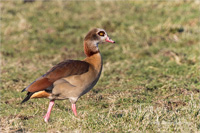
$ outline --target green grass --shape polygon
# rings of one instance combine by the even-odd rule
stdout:
[[[76,132],[142,132],[146,131],[151,132],[200,132],[200,103],[199,99],[200,85],[200,69],[199,6],[199,2],[172,2],[140,1],[136,2],[130,1],[125,2],[121,1],[76,1],[78,2],[68,1],[44,2],[40,1],[25,4],[19,1],[2,1],[1,6],[1,108],[0,114],[1,126],[1,132],[10,132],[15,131],[24,132],[28,131],[33,132],[67,132],[71,131]],[[116,41],[116,44],[104,44],[99,46],[103,57],[104,63],[103,72],[97,85],[88,93],[80,98],[77,103],[78,117],[74,117],[71,110],[71,106],[69,100],[61,101],[56,101],[49,123],[47,125],[43,120],[43,116],[47,110],[49,99],[33,99],[22,105],[20,103],[26,94],[20,91],[37,78],[43,74],[54,65],[66,59],[84,59],[85,57],[83,50],[83,40],[88,31],[95,27],[104,28],[112,39]]]

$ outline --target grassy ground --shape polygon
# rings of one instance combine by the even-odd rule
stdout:
[[[0,3],[1,9],[1,109],[0,114],[1,128],[1,132],[8,132],[15,131],[24,132],[28,131],[43,132],[53,132],[57,131],[64,132],[70,131],[79,132],[123,132],[134,131],[171,132],[175,131],[180,132],[200,132],[200,94],[200,47],[199,28],[200,24],[199,19],[199,3],[195,2],[156,2],[140,1],[136,2],[130,1],[125,2],[121,1],[88,1],[66,2],[62,1],[50,2],[37,2],[24,4],[20,1],[16,2],[9,1]],[[102,75],[97,85],[87,94],[80,98],[77,103],[78,113],[79,117],[74,117],[71,110],[71,106],[69,100],[61,101],[56,101],[49,123],[47,125],[43,120],[43,116],[47,110],[49,99],[33,99],[22,105],[20,103],[26,94],[19,92],[35,79],[39,77],[54,65],[66,59],[84,59],[83,46],[82,41],[87,32],[94,27],[104,28],[117,44],[104,44],[99,46],[104,60],[104,66]]]

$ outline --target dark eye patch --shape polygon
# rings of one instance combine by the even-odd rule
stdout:
[[[99,32],[98,33],[99,36],[104,36],[105,34],[105,32],[103,31],[101,31]]]

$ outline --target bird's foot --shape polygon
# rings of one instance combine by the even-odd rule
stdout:
[[[44,117],[44,121],[47,123],[50,117],[51,111],[54,104],[54,100],[51,100],[49,104],[48,110],[45,116]]]
[[[48,123],[49,117],[47,113],[44,117],[43,117],[45,122]]]

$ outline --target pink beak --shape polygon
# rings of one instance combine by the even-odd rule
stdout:
[[[105,41],[107,42],[114,43],[116,42],[114,41],[108,37],[107,37]]]

